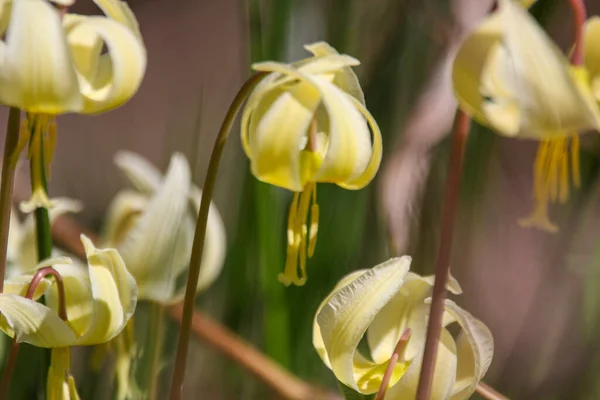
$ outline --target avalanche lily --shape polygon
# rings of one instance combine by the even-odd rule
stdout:
[[[260,180],[295,192],[288,217],[288,239],[287,258],[284,273],[279,275],[279,280],[284,284],[304,285],[306,279],[306,256],[311,257],[315,248],[319,214],[316,193],[316,182],[334,183],[346,189],[355,190],[363,188],[374,178],[381,160],[381,133],[377,124],[366,108],[364,96],[356,76],[350,67],[358,65],[359,61],[347,55],[341,55],[327,43],[319,42],[304,47],[314,56],[291,64],[265,62],[254,64],[252,69],[269,73],[250,95],[242,115],[241,132],[243,147],[250,160],[252,173]],[[310,230],[307,223],[310,208]]]
[[[460,107],[479,122],[506,136],[537,140],[541,141],[536,158],[534,172],[534,193],[535,207],[530,217],[522,220],[520,224],[555,232],[557,228],[548,217],[548,203],[566,202],[570,196],[569,174],[575,187],[580,186],[579,159],[579,132],[600,129],[600,112],[590,86],[590,73],[597,76],[597,70],[588,70],[581,66],[570,65],[568,60],[524,8],[513,0],[498,0],[498,7],[465,41],[455,59],[453,73],[454,88]]]
[[[201,190],[192,184],[189,166],[184,156],[178,153],[173,155],[167,172],[164,178],[154,166],[140,156],[123,150],[115,156],[116,164],[128,177],[136,190],[124,190],[117,195],[109,210],[104,235],[104,239],[107,245],[118,249],[126,262],[129,270],[136,279],[139,289],[139,298],[163,304],[173,304],[182,300],[185,288],[177,283],[177,279],[187,272],[193,239],[196,218],[200,207]],[[199,291],[208,287],[219,275],[225,258],[226,240],[224,225],[216,207],[211,203],[207,227],[207,232],[201,272],[197,289]]]
[[[410,328],[411,335],[392,374],[386,399],[391,400],[411,399],[415,398],[424,350],[428,316],[430,308],[429,302],[433,284],[433,277],[422,277],[409,271],[410,257],[393,258],[369,270],[359,270],[343,278],[320,306],[314,319],[313,332],[313,345],[326,366],[331,369],[339,381],[350,388],[363,394],[372,394],[378,391],[388,363],[400,338]],[[446,300],[444,320],[436,362],[431,399],[436,400],[450,399],[455,400],[468,399],[488,369],[493,355],[493,339],[490,331],[484,324],[459,307],[452,300]],[[454,338],[446,328],[456,322],[462,331]],[[451,278],[448,289],[455,294],[462,293],[458,283]],[[366,354],[357,348],[362,340],[366,340],[370,353]]]
[[[70,259],[65,257],[46,260],[37,267],[45,267],[55,264],[53,268],[60,274],[65,292],[65,299],[60,298],[57,283],[50,284],[48,280],[44,280],[43,291],[39,288],[31,300],[22,296],[30,282],[22,279],[20,288],[17,279],[12,279],[13,285],[7,285],[7,292],[0,294],[0,329],[18,342],[25,342],[38,347],[52,348],[52,359],[48,376],[48,399],[64,399],[68,392],[72,398],[77,398],[73,379],[69,374],[70,356],[69,346],[95,345],[107,342],[119,334],[134,312],[137,300],[137,287],[134,279],[128,272],[122,259],[115,249],[96,249],[89,239],[82,235],[81,239],[87,255],[88,269],[72,264]],[[61,318],[60,301],[65,301],[66,315]],[[45,293],[46,305],[36,302],[36,300]]]
[[[32,207],[48,207],[52,204],[48,201],[44,188],[42,166],[50,165],[56,139],[55,115],[72,112],[88,114],[100,113],[119,106],[129,100],[138,89],[146,69],[146,53],[136,19],[126,3],[120,0],[94,0],[107,17],[87,16],[67,13],[67,7],[73,4],[73,0],[56,0],[59,10],[46,0],[2,0],[0,4],[0,35],[4,35],[0,48],[0,103],[25,110],[27,117],[21,125],[19,151],[29,143],[29,156],[32,160]],[[13,156],[15,163],[21,151]],[[102,52],[105,45],[108,52]]]

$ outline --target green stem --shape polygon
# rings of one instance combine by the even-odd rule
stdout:
[[[155,400],[159,398],[158,394],[159,370],[163,346],[164,334],[165,306],[154,302],[149,302],[149,316],[148,323],[146,327],[148,331],[146,338],[143,357],[141,361],[142,377],[141,388],[145,390],[148,395],[147,400]]]
[[[51,228],[48,209],[43,207],[37,207],[34,212],[36,231],[36,243],[38,262],[40,262],[51,257],[52,249],[52,245]],[[30,127],[31,131],[31,140],[39,140],[39,154],[32,154],[30,160],[30,172],[32,191],[35,189],[34,174],[38,173],[45,191],[47,195],[47,177],[45,167],[46,163],[45,158],[43,141],[44,137],[43,133],[38,133],[42,137],[36,138],[34,133],[36,129],[35,125]],[[46,395],[46,387],[47,375],[50,364],[50,360],[51,354],[50,349],[40,349],[40,361],[42,375],[39,381],[39,385],[38,398],[43,399]],[[44,296],[40,300],[44,304]],[[39,167],[39,171],[34,170]],[[39,157],[38,161],[35,157]]]
[[[221,156],[235,118],[248,95],[267,73],[257,73],[249,78],[236,95],[228,110],[216,139],[211,156],[204,186],[202,193],[201,204],[197,221],[189,266],[189,270],[184,299],[182,320],[179,333],[177,350],[170,392],[170,400],[180,399],[185,372],[193,311],[203,252],[208,214]]]
[[[9,226],[11,213],[12,195],[16,164],[18,157],[16,153],[18,145],[20,128],[20,110],[11,106],[9,112],[5,140],[3,160],[2,161],[2,173],[0,185],[0,293],[2,293],[4,281],[6,265]]]

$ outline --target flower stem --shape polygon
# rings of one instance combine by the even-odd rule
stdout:
[[[193,311],[197,285],[201,266],[209,208],[214,188],[221,156],[228,136],[237,114],[248,95],[266,74],[262,73],[256,73],[248,79],[236,95],[228,110],[216,139],[209,163],[206,179],[202,193],[201,204],[196,226],[184,299],[181,326],[179,331],[178,344],[170,392],[170,400],[180,399],[185,372]]]
[[[411,329],[407,328],[402,334],[395,348],[389,361],[385,372],[378,392],[374,400],[384,400],[393,372],[401,354],[403,353],[407,345],[409,340],[412,333]]]
[[[58,271],[51,267],[45,267],[39,269],[33,277],[26,293],[25,297],[29,299],[33,298],[34,293],[42,279],[51,274],[55,279],[58,291],[59,301],[59,308],[58,313],[59,317],[65,321],[67,321],[66,305],[65,298],[65,291],[63,281]],[[0,383],[0,400],[4,400],[8,398],[8,390],[10,386],[13,371],[14,371],[19,350],[20,344],[14,337],[10,349],[9,356]]]
[[[142,378],[141,387],[146,391],[148,400],[154,400],[158,399],[159,366],[162,354],[164,335],[164,326],[165,306],[154,302],[149,302],[149,316],[147,328],[148,332],[146,339],[144,350],[144,354],[141,365],[142,371]]]
[[[446,295],[446,288],[450,271],[450,262],[455,222],[457,211],[464,157],[470,124],[470,118],[460,110],[457,110],[453,128],[452,145],[444,199],[441,226],[441,233],[435,272],[435,281],[433,289],[431,306],[422,366],[417,391],[417,400],[429,400],[430,396],[441,329],[442,320]]]
[[[495,389],[488,385],[480,381],[476,388],[476,392],[480,395],[486,399],[493,400],[509,400],[509,399],[495,390]]]
[[[10,222],[13,186],[16,166],[16,162],[18,158],[17,150],[19,138],[20,126],[20,110],[11,106],[9,111],[4,148],[4,153],[2,163],[2,172],[0,186],[0,293],[2,293],[4,281],[7,256],[8,235]]]
[[[575,41],[573,51],[571,57],[571,61],[573,65],[580,66],[584,64],[584,38],[585,24],[587,17],[587,13],[585,4],[583,0],[569,0],[570,5],[572,10],[575,33]]]

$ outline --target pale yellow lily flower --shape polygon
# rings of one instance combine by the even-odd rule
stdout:
[[[69,258],[49,259],[38,265],[38,269],[50,265],[61,275],[65,291],[67,322],[58,315],[59,297],[56,284],[44,283],[45,294],[39,287],[32,301],[21,296],[30,284],[23,278],[19,289],[19,279],[12,279],[12,285],[7,285],[8,290],[0,295],[0,329],[19,342],[25,342],[35,346],[53,349],[52,360],[48,376],[48,399],[65,399],[70,391],[71,398],[76,398],[75,386],[69,373],[70,364],[69,347],[105,343],[120,333],[134,312],[137,301],[137,289],[135,280],[128,271],[118,252],[114,249],[96,249],[89,239],[82,235],[81,239],[86,251],[88,266],[87,270],[77,265],[73,265]],[[46,305],[34,301],[44,293]]]
[[[52,158],[56,136],[55,115],[73,112],[88,114],[100,113],[122,105],[134,95],[140,84],[146,69],[146,52],[135,17],[125,2],[118,0],[94,0],[105,13],[106,17],[70,14],[65,12],[74,0],[53,1],[62,8],[62,12],[46,0],[1,0],[0,5],[0,34],[5,36],[0,47],[0,103],[22,109],[28,114],[22,125],[19,146],[20,151],[29,143],[29,156],[33,161],[31,206],[51,208],[40,173],[43,162],[48,166]],[[108,51],[103,54],[104,45]]]
[[[586,26],[584,38],[584,60],[585,66],[589,73],[592,90],[596,100],[600,102],[600,45],[600,17],[596,16],[589,18],[586,22]]]
[[[287,259],[284,273],[279,275],[279,280],[286,285],[304,285],[306,278],[306,256],[311,257],[315,247],[319,213],[316,198],[316,182],[334,183],[346,189],[357,190],[366,186],[374,177],[379,167],[382,152],[381,133],[377,124],[366,108],[363,94],[356,76],[350,67],[358,65],[359,61],[347,55],[341,55],[327,43],[319,42],[304,47],[314,56],[292,64],[268,62],[254,64],[252,69],[269,73],[250,95],[242,115],[241,134],[244,149],[251,162],[252,173],[260,180],[295,192],[288,218],[288,242]],[[310,230],[307,223],[310,207]]]
[[[38,261],[36,241],[35,222],[33,215],[28,214],[23,222],[20,221],[14,209],[11,213],[7,253],[6,277],[8,278],[34,272]],[[53,224],[57,218],[66,213],[73,213],[78,212],[82,209],[82,205],[79,201],[67,198],[56,198],[51,201],[55,206],[49,210],[50,223]],[[52,249],[52,257],[62,256],[64,253],[57,249]],[[25,207],[26,212],[34,211]]]
[[[189,166],[184,156],[178,153],[172,156],[169,168],[164,177],[154,166],[140,156],[131,152],[121,151],[115,157],[116,164],[126,175],[138,191],[125,190],[117,194],[109,210],[104,235],[104,240],[108,246],[114,246],[119,250],[127,264],[129,270],[136,279],[139,287],[139,298],[165,304],[179,303],[183,298],[185,288],[177,283],[178,278],[187,273],[196,221],[200,206],[201,190],[192,184]],[[201,271],[197,288],[198,292],[205,289],[218,277],[225,259],[226,239],[224,224],[216,207],[211,203],[208,220],[206,238]]]
[[[331,369],[341,383],[362,394],[376,393],[379,389],[388,363],[400,338],[407,329],[411,329],[411,335],[392,374],[386,400],[402,400],[415,398],[423,356],[433,281],[434,277],[422,277],[409,271],[410,257],[405,257],[391,259],[369,270],[359,270],[342,279],[317,310],[313,326],[313,345],[326,366]],[[493,339],[488,327],[450,300],[446,300],[445,312],[431,393],[431,400],[455,400],[468,399],[488,369],[493,355]],[[447,289],[456,295],[461,293],[460,286],[451,278]],[[455,339],[446,328],[456,322],[462,329]],[[362,339],[367,341],[370,354],[363,354],[358,348]]]
[[[548,218],[548,204],[556,202],[565,203],[569,197],[569,174],[575,187],[580,186],[579,161],[579,132],[600,129],[600,111],[591,90],[588,70],[580,66],[573,66],[525,9],[512,0],[499,0],[497,9],[465,40],[455,59],[453,73],[454,88],[460,107],[476,120],[503,135],[541,141],[535,163],[534,190],[535,207],[531,216],[521,221],[522,225],[535,227],[554,232],[558,229]]]

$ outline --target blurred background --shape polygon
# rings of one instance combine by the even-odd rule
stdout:
[[[84,227],[99,231],[110,200],[126,183],[112,161],[117,149],[128,149],[143,155],[164,170],[173,151],[183,152],[193,165],[196,183],[202,185],[214,139],[230,101],[250,72],[250,63],[261,60],[293,61],[307,56],[302,45],[324,39],[340,51],[357,57],[363,63],[357,69],[369,107],[384,133],[384,158],[376,181],[357,193],[330,185],[319,185],[320,227],[315,255],[308,263],[308,283],[303,287],[284,288],[276,279],[285,262],[285,226],[291,193],[259,182],[251,176],[240,143],[238,126],[230,137],[220,171],[214,200],[226,223],[229,247],[226,265],[216,284],[199,296],[198,306],[302,379],[335,390],[335,379],[312,348],[312,321],[318,304],[342,276],[355,269],[371,267],[397,254],[411,254],[416,272],[432,273],[435,260],[449,143],[447,139],[456,107],[450,81],[451,60],[462,39],[493,7],[492,0],[129,0],[129,4],[138,17],[148,52],[148,70],[140,91],[131,102],[117,110],[94,118],[67,115],[59,118],[59,137],[50,185],[52,196],[68,196],[83,201],[86,209],[75,217]],[[555,234],[519,228],[517,221],[532,209],[532,168],[537,143],[499,137],[474,124],[470,135],[453,258],[452,270],[465,291],[456,301],[487,324],[494,334],[496,344],[494,361],[485,381],[512,399],[600,399],[600,247],[600,200],[600,142],[596,134],[585,135],[582,152],[583,185],[567,205],[552,208],[551,214],[562,230]],[[197,398],[199,393],[210,394],[210,399],[261,399],[274,397],[269,389],[204,342],[192,342],[184,398]],[[567,48],[573,39],[570,9],[566,0],[539,0],[531,11],[562,47]],[[29,190],[26,170],[17,181],[17,195],[26,199]],[[79,0],[74,7],[74,12],[98,13],[92,2]],[[589,0],[589,15],[600,14],[600,1]],[[174,346],[176,326],[171,322],[168,351]],[[170,359],[159,379],[167,383],[170,377]]]

